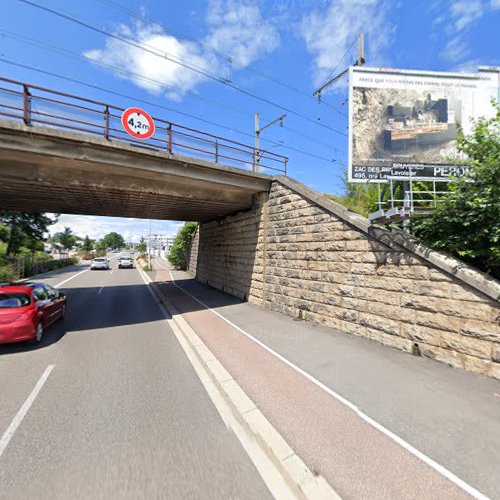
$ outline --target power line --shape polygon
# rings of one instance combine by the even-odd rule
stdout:
[[[346,137],[346,133],[317,121],[302,114],[294,110],[253,93],[215,76],[199,68],[182,62],[171,57],[167,53],[162,54],[147,46],[135,42],[92,25],[79,19],[48,7],[37,4],[29,0],[17,0],[20,2],[50,13],[56,16],[67,20],[114,39],[121,41],[126,44],[157,56],[184,67],[215,81],[223,84],[243,94],[271,105],[279,108],[285,111],[317,125],[335,132]]]
[[[231,63],[234,63],[243,70],[245,70],[256,74],[290,90],[310,99],[314,99],[310,94],[295,87],[272,76],[263,72],[257,70],[248,65],[243,64],[242,62],[200,41],[176,32],[170,28],[167,28],[165,25],[160,25],[164,30],[173,34],[191,41],[199,45],[205,49],[226,60]],[[143,22],[150,22],[159,25],[161,24],[158,23],[147,16],[135,14],[132,10],[112,0],[94,0],[96,1],[108,5],[117,10],[125,13],[133,18]],[[336,112],[345,117],[347,117],[346,113],[332,105],[324,101],[323,104],[329,107]]]
[[[53,72],[34,67],[10,60],[0,56],[0,62],[25,69],[48,75],[64,80],[114,95],[139,102],[179,114],[196,120],[208,124],[248,137],[253,138],[253,134],[229,127],[225,125],[182,111],[154,102],[108,89],[103,87],[66,76]],[[262,139],[262,141],[294,151],[300,154],[315,158],[330,163],[337,163],[342,166],[345,164],[334,158],[326,158],[285,144],[280,142],[276,142],[268,139]]]
[[[55,52],[74,59],[104,67],[122,74],[128,75],[155,85],[160,86],[164,85],[160,81],[145,77],[134,72],[128,71],[113,65],[108,64],[101,62],[89,60],[83,56],[46,42],[42,40],[36,40],[32,38],[5,30],[0,30],[2,36],[33,45],[48,50]],[[225,104],[211,99],[206,99],[190,91],[185,91],[188,95],[205,103],[214,105],[249,117],[254,117],[251,113]],[[337,152],[340,150],[328,144],[320,141],[302,132],[287,126],[288,130],[310,141],[325,146]],[[177,91],[178,87],[168,85],[167,86]]]
[[[357,36],[345,52],[341,59],[340,59],[332,70],[329,75],[325,80],[324,84],[323,85],[331,79],[335,71],[342,62],[347,55],[350,51],[356,42],[357,38]]]
[[[251,117],[252,115],[248,112],[211,99],[205,98],[191,91],[184,90],[176,86],[159,81],[122,68],[115,65],[108,64],[101,61],[90,60],[82,55],[75,53],[63,48],[41,40],[37,40],[20,34],[5,30],[0,29],[0,32],[3,36],[61,54],[68,57],[88,63],[91,63],[111,70],[123,75],[127,75],[142,81],[161,87],[169,88],[175,91],[194,98],[203,102],[212,104],[246,116]]]

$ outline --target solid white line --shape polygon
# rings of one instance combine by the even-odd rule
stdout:
[[[84,273],[89,271],[89,269],[85,269],[83,270],[61,282],[55,285],[54,288],[58,288],[71,280]]]
[[[240,423],[207,372],[199,360],[191,347],[172,318],[165,306],[161,303],[141,270],[136,267],[137,271],[147,286],[148,290],[164,316],[167,324],[171,329],[203,386],[225,425],[232,430],[274,498],[281,500],[294,500],[296,496],[276,467],[275,463],[270,459],[256,440]]]
[[[444,467],[417,449],[400,437],[367,415],[362,411],[353,403],[348,400],[281,355],[247,332],[197,298],[177,284],[170,269],[163,266],[162,267],[169,271],[173,284],[204,307],[209,310],[251,340],[284,363],[288,366],[302,375],[315,385],[335,398],[356,413],[362,419],[370,425],[378,430],[442,475],[450,481],[478,500],[489,500],[489,498]]]
[[[0,458],[8,445],[11,439],[27,413],[44,384],[49,376],[55,365],[48,365],[36,384],[32,391],[19,410],[0,440]]]

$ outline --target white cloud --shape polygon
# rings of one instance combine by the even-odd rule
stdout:
[[[452,62],[456,62],[462,61],[469,55],[470,51],[468,46],[462,38],[461,36],[457,35],[451,38],[447,41],[442,55],[446,59]]]
[[[49,227],[50,234],[63,230],[66,226],[71,228],[74,233],[82,237],[88,236],[93,239],[99,239],[109,232],[115,231],[123,236],[126,241],[139,242],[141,235],[146,236],[149,232],[149,221],[143,219],[106,217],[79,215],[61,214],[57,223]],[[151,230],[152,234],[160,234],[170,236],[174,236],[183,223],[182,222],[151,220]]]
[[[308,50],[313,56],[313,81],[316,86],[321,85],[326,79],[342,57],[347,49],[360,32],[364,32],[369,42],[370,65],[387,65],[387,61],[384,56],[384,51],[391,44],[392,40],[394,22],[387,18],[390,12],[389,5],[385,0],[331,0],[326,8],[315,10],[304,17],[302,23],[302,34]],[[357,53],[353,52],[348,59],[343,61],[336,70],[343,70],[357,58]]]
[[[465,63],[470,55],[470,50],[466,40],[467,31],[473,27],[480,20],[491,11],[500,8],[500,0],[436,0],[433,5],[433,10],[441,13],[434,22],[441,34],[444,34],[445,45],[441,56],[446,60],[460,66]]]
[[[228,76],[228,62],[203,47],[207,47],[227,54],[244,65],[248,65],[260,57],[274,50],[279,44],[278,32],[272,22],[263,18],[258,3],[247,0],[210,0],[204,22],[208,29],[206,36],[200,40],[201,44],[177,38],[169,34],[158,24],[137,23],[131,28],[122,24],[116,28],[115,34],[141,46],[136,47],[117,39],[107,38],[104,48],[89,50],[83,54],[91,61],[115,67],[114,73],[118,76],[129,80],[138,86],[154,94],[165,93],[168,97],[178,100],[182,93],[168,86],[180,87],[185,91],[190,91],[207,78],[201,73],[206,73],[223,78]],[[119,69],[139,74],[140,77],[128,75]],[[195,71],[185,66],[197,69]]]
[[[455,0],[451,2],[450,8],[451,10],[451,15],[454,20],[454,27],[457,32],[467,28],[475,21],[482,17],[486,10],[486,5],[480,0]]]

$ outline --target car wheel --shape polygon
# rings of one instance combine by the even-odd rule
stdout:
[[[32,345],[38,345],[41,341],[43,337],[44,332],[43,323],[40,321],[37,325],[36,329],[35,330],[35,337],[28,342]]]

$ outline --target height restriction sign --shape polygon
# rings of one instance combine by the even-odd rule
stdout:
[[[139,139],[144,140],[152,137],[155,131],[155,125],[153,120],[150,115],[140,108],[134,107],[125,110],[122,115],[121,119],[122,125],[127,133],[133,137]]]

